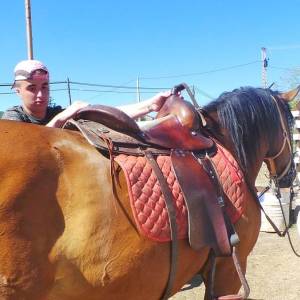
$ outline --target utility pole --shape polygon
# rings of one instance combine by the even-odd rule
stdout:
[[[67,81],[68,94],[69,98],[69,105],[73,104],[72,103],[71,90],[70,85],[70,81],[68,76]]]
[[[25,4],[26,20],[26,27],[27,43],[27,47],[28,59],[31,60],[33,59],[33,52],[32,37],[32,33],[31,16],[31,9],[30,0],[25,0]]]
[[[266,53],[267,49],[264,47],[262,47],[261,50],[262,66],[262,84],[263,88],[267,88],[267,73],[268,61]]]
[[[137,99],[138,104],[141,100],[140,95],[139,78],[139,77],[137,77],[136,85]]]
[[[141,101],[140,92],[139,77],[139,76],[137,77],[136,86],[137,98],[137,102],[140,103]],[[137,121],[141,121],[141,117],[139,117],[138,119],[137,117]]]

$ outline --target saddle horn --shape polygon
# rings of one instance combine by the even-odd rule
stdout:
[[[176,85],[172,88],[171,93],[172,95],[176,95],[177,94],[185,89],[187,92],[198,114],[201,120],[203,126],[205,127],[207,123],[202,113],[201,112],[201,108],[197,102],[193,93],[188,85],[189,84],[183,83]]]
[[[177,94],[183,90],[185,89],[185,84],[183,83],[176,85],[172,88],[171,93],[172,95],[176,95]]]

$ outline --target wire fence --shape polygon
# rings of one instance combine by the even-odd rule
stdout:
[[[120,94],[127,95],[136,95],[139,99],[143,94],[147,98],[152,94],[171,89],[173,86],[159,86],[153,87],[126,85],[115,85],[86,82],[71,81],[68,79],[64,81],[57,81],[49,82],[50,86],[50,99],[51,103],[56,103],[56,95],[57,97],[59,92],[64,93],[64,98],[68,98],[68,104],[71,104],[73,100],[73,96],[76,96],[77,99],[79,94],[83,93],[83,99],[89,102],[98,97],[98,98],[104,95]],[[12,84],[6,83],[0,83],[0,96],[12,96],[16,94],[12,88]],[[195,94],[201,95],[208,99],[214,99],[209,94],[196,86],[192,86],[192,90],[193,90]],[[62,104],[60,100],[60,105],[67,104],[65,100]]]
[[[90,92],[97,93],[104,93],[127,94],[134,94],[138,93],[145,94],[169,89],[172,87],[147,87],[139,86],[137,91],[137,86],[117,85],[107,85],[95,83],[82,82],[70,81],[69,78],[65,81],[60,81],[50,82],[50,92],[64,91],[68,91],[70,99],[71,97],[72,91]],[[213,73],[222,72],[233,69],[244,67],[251,65],[260,63],[260,60],[256,60],[249,62],[220,68],[212,69],[207,71],[190,73],[180,74],[175,74],[152,77],[140,77],[140,79],[145,80],[152,80],[181,78],[185,79],[192,76],[192,77],[196,76],[209,74]],[[0,83],[0,95],[13,95],[14,93],[11,89],[11,83]],[[212,98],[209,94],[195,86],[194,91],[201,94],[206,97],[211,99]],[[63,85],[63,88],[51,88],[55,85]],[[92,87],[95,89],[85,88],[87,87]],[[8,90],[2,90],[6,88]]]
[[[148,97],[147,95],[170,89],[173,86],[143,86],[127,85],[135,80],[132,80],[122,85],[105,84],[86,82],[71,81],[68,77],[67,80],[50,82],[50,88],[51,100],[56,99],[56,96],[60,97],[58,93],[64,93],[63,98],[68,100],[68,104],[72,104],[72,97],[84,96],[82,98],[87,101],[94,101],[94,99],[103,97],[108,94],[107,98],[118,97],[119,94],[128,95],[135,95],[138,100],[142,94]],[[250,65],[255,65],[261,63],[260,59],[253,61],[242,64],[209,70],[208,71],[191,73],[164,76],[152,77],[140,77],[141,80],[145,81],[155,79],[167,79],[165,78],[173,79],[182,77],[184,82],[188,77],[209,74],[211,73],[222,72],[238,68],[247,67]],[[11,88],[13,84],[9,83],[0,83],[0,97],[2,96],[7,97],[15,95],[15,91]],[[205,99],[210,100],[214,99],[215,97],[204,91],[196,85],[191,85],[191,86],[196,98],[204,96]],[[272,69],[279,69],[287,71],[295,71],[295,68],[287,68],[272,66],[267,66]],[[67,104],[65,99],[63,104]],[[119,98],[125,98],[125,96]]]

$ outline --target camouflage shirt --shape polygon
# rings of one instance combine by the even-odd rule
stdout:
[[[14,106],[6,110],[2,116],[2,119],[12,120],[41,125],[45,125],[51,121],[54,116],[63,111],[62,107],[60,106],[49,107],[47,108],[47,112],[45,118],[41,119],[39,119],[27,114],[24,110],[22,106]]]

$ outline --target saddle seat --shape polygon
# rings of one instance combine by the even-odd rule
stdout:
[[[102,124],[115,131],[132,137],[143,143],[168,149],[178,149],[192,151],[197,151],[211,148],[214,144],[212,140],[202,135],[200,131],[201,125],[200,119],[193,105],[176,95],[172,95],[167,100],[157,115],[157,118],[152,121],[139,122],[139,125],[130,117],[122,111],[116,108],[102,105],[94,105],[81,109],[77,114],[75,119],[80,119],[93,121]]]

